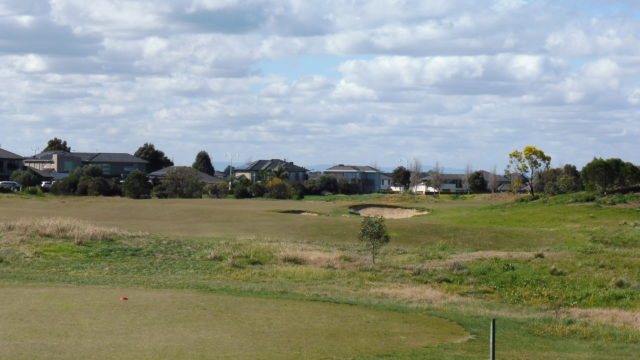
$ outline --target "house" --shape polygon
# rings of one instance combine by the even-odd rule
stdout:
[[[286,160],[274,159],[269,160],[258,160],[233,169],[233,176],[238,178],[240,177],[244,177],[254,182],[263,180],[267,180],[273,177],[273,172],[279,169],[285,170],[288,174],[287,180],[290,182],[301,182],[307,179],[307,169],[296,165],[292,162],[287,162]]]
[[[0,180],[8,180],[10,177],[12,172],[21,168],[23,163],[23,157],[14,153],[8,151],[0,148]]]
[[[370,166],[357,166],[340,164],[325,170],[323,174],[331,175],[335,177],[339,180],[350,182],[352,180],[359,180],[362,187],[361,191],[364,193],[371,193],[381,191],[381,172],[377,169]]]
[[[441,184],[438,190],[433,185],[433,174],[430,170],[427,175],[421,179],[421,182],[414,191],[417,194],[431,193],[435,192],[446,193],[465,193],[469,191],[466,183],[465,185],[465,174],[440,174],[440,180]],[[511,181],[507,177],[495,174],[496,190],[502,192],[505,187],[509,188]],[[492,174],[488,171],[480,170],[487,185],[486,191],[492,191],[489,187],[490,185]]]
[[[388,191],[393,189],[391,189],[392,185],[391,183],[392,181],[392,177],[390,173],[381,173],[380,178],[381,182],[380,189],[382,191]]]
[[[221,183],[225,182],[224,177],[222,172],[218,172],[213,176],[210,175],[187,166],[171,166],[153,172],[149,174],[149,178],[154,182],[159,181],[166,177],[168,173],[174,170],[182,168],[192,169],[196,171],[200,180],[206,184],[214,184]]]
[[[95,165],[101,168],[105,177],[118,177],[125,178],[130,172],[137,171],[145,171],[147,161],[126,153],[91,153],[77,152],[55,151],[50,151],[38,154],[31,157],[23,158],[24,165],[40,172],[51,174],[52,177],[58,177],[62,174],[67,174],[76,168],[89,165]]]

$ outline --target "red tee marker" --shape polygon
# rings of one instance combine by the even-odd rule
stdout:
[[[122,297],[121,296],[120,300],[124,301],[129,299],[126,297]]]

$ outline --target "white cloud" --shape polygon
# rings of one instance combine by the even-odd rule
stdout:
[[[160,2],[151,0],[8,0],[0,3],[0,107],[3,131],[16,136],[0,139],[4,147],[26,154],[52,136],[64,136],[76,150],[133,151],[144,142],[154,142],[179,163],[190,163],[196,152],[205,147],[219,160],[224,152],[239,152],[242,158],[284,157],[307,164],[345,162],[397,165],[398,158],[420,156],[426,165],[438,160],[448,166],[462,167],[467,163],[486,168],[502,164],[508,151],[531,143],[580,165],[595,155],[624,157],[640,163],[637,141],[640,98],[640,28],[636,19],[619,11],[593,13],[565,2],[510,0],[432,0],[328,0],[312,2],[300,0],[173,0]],[[297,68],[289,68],[285,60],[303,55],[307,59]],[[280,67],[276,74],[259,66],[265,59]],[[627,9],[639,9],[633,1],[617,1]],[[591,0],[592,4],[605,8],[613,2]],[[616,135],[615,142],[600,134]]]
[[[360,85],[342,80],[340,81],[331,95],[331,99],[332,98],[343,101],[348,100],[376,100],[377,97],[374,91]]]

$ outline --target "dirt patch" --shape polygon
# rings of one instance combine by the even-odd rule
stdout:
[[[359,215],[364,216],[378,216],[382,217],[386,219],[401,219],[410,218],[419,215],[429,214],[429,211],[410,208],[397,207],[393,206],[383,205],[359,205],[350,208],[351,211]]]
[[[629,203],[624,203],[615,205],[615,207],[624,208],[636,208],[640,207],[640,202],[627,202]]]

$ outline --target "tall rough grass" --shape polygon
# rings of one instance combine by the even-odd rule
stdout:
[[[80,240],[81,241],[112,241],[121,238],[136,237],[144,235],[143,233],[136,233],[130,232],[113,227],[101,227],[82,220],[60,217],[47,217],[43,218],[27,219],[10,222],[0,222],[0,232],[10,232],[25,236],[32,236],[52,238]]]

